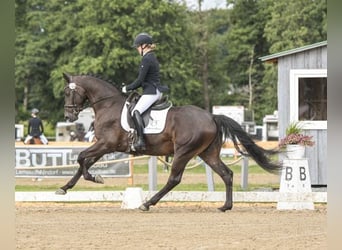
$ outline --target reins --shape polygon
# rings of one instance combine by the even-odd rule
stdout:
[[[112,96],[108,96],[102,97],[92,103],[91,102],[91,106],[93,106],[98,103],[110,98],[114,97],[114,95],[110,95]]]

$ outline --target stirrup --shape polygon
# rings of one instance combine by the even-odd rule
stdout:
[[[142,141],[138,139],[138,140],[137,142],[133,144],[134,149],[137,151],[146,150],[146,144]]]
[[[132,144],[131,146],[131,150],[135,152],[146,150],[146,146],[144,144],[142,148],[142,146],[137,147],[137,145]]]

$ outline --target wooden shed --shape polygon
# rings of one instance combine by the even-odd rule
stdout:
[[[278,70],[278,81],[277,85],[278,99],[278,114],[279,138],[284,138],[286,127],[292,122],[299,121],[303,129],[305,134],[314,136],[315,144],[313,147],[306,147],[306,156],[308,159],[311,182],[313,186],[323,186],[327,185],[327,172],[328,168],[327,153],[327,41],[317,43],[266,56],[259,58],[263,61],[277,64]]]

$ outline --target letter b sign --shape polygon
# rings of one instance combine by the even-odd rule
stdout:
[[[285,169],[285,180],[287,181],[291,181],[293,178],[293,168],[289,166],[288,165]],[[301,166],[298,168],[299,172],[299,177],[300,181],[305,181],[306,179],[306,171],[305,167]]]
[[[306,179],[306,171],[305,167],[301,166],[300,168],[299,166],[299,170],[300,176],[299,176],[301,181],[305,181]]]
[[[283,166],[281,181],[280,190],[286,192],[311,192],[311,185],[309,169],[308,163],[307,159],[293,159],[289,160],[284,160],[284,168]]]

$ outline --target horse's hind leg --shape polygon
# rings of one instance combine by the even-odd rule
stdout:
[[[218,209],[223,212],[227,210],[231,210],[233,206],[233,202],[232,198],[233,194],[232,192],[233,178],[233,171],[226,166],[219,157],[219,153],[215,152],[206,151],[199,155],[213,170],[215,172],[220,176],[224,183],[226,188],[226,200],[223,206]]]
[[[150,206],[153,205],[157,204],[157,202],[171,190],[181,182],[181,179],[184,172],[185,167],[187,163],[192,157],[194,155],[188,156],[182,155],[181,157],[177,157],[175,154],[172,165],[170,175],[166,184],[162,189],[158,192],[149,200],[140,206],[139,209],[144,211],[148,211]]]

